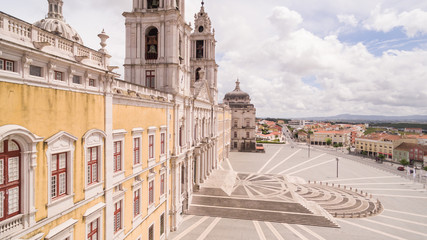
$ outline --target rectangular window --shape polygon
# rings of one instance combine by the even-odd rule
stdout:
[[[248,132],[246,132],[246,138],[250,138],[250,133]]]
[[[54,199],[63,196],[67,194],[67,153],[59,153],[61,154],[56,154],[52,155],[51,170],[51,195],[52,199]]]
[[[88,182],[87,180],[88,185],[95,183],[99,181],[98,176],[98,169],[99,163],[98,150],[99,146],[95,147],[88,148],[88,163],[87,170]]]
[[[149,205],[153,204],[154,202],[154,188],[153,190],[154,185],[154,181],[153,180],[149,182]]]
[[[95,87],[95,80],[93,79],[89,79],[89,86],[94,87]]]
[[[160,236],[161,236],[165,233],[165,229],[164,216],[164,212],[160,217]]]
[[[148,233],[148,240],[154,240],[154,225],[150,226]]]
[[[153,70],[147,70],[146,73],[146,87],[151,88],[155,88],[155,71]]]
[[[14,61],[12,61],[4,59],[0,59],[0,70],[4,70],[14,72]]]
[[[139,189],[135,191],[134,192],[134,202],[133,200],[134,206],[133,206],[134,208],[134,217],[138,216],[140,213],[140,189]]]
[[[197,40],[196,43],[196,58],[203,58],[204,56],[204,41],[202,40]]]
[[[149,135],[149,159],[155,158],[154,157],[154,135]]]
[[[81,77],[76,75],[73,75],[73,83],[76,84],[81,84]]]
[[[87,239],[90,240],[98,240],[99,232],[98,234],[99,219],[97,219],[88,224],[88,232]]]
[[[115,203],[114,216],[114,232],[117,233],[118,231],[122,229],[121,222],[122,214],[121,210],[122,206],[122,201],[118,201],[120,202]]]
[[[122,164],[121,165],[122,160],[121,147],[122,143],[121,141],[118,141],[114,142],[114,172],[118,172],[122,170],[121,168]]]
[[[162,174],[160,178],[160,194],[161,196],[164,195],[165,191],[165,174]]]
[[[37,66],[31,65],[30,66],[30,75],[40,77],[42,77],[42,68]]]
[[[134,146],[133,150],[134,154],[134,164],[137,165],[135,164],[140,164],[141,160],[140,162],[140,138],[134,138]]]
[[[161,153],[162,155],[165,154],[165,133],[161,133]]]
[[[63,77],[63,73],[61,72],[55,71],[54,74],[54,79],[56,80],[63,81],[64,80]]]

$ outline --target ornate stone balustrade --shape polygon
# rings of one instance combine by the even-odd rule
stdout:
[[[141,98],[148,97],[153,100],[168,102],[172,101],[172,96],[169,94],[162,92],[149,88],[131,83],[119,80],[115,80],[113,83],[112,90],[116,89],[115,93],[118,93],[123,95],[127,95],[133,97],[137,97]]]
[[[0,223],[0,236],[6,236],[23,229],[23,223],[22,218],[23,220],[23,215],[21,214],[14,217],[4,220],[1,222]]]
[[[39,28],[33,25],[21,20],[0,12],[0,32],[2,36],[1,38],[12,42],[16,42],[32,48],[70,60],[80,62],[84,64],[107,70],[109,62],[108,61],[109,56],[105,53],[91,49],[80,44]]]

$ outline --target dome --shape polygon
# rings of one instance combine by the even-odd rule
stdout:
[[[83,42],[80,36],[70,25],[63,21],[58,19],[51,18],[47,18],[39,21],[34,24],[37,27],[41,28],[45,30],[61,36],[67,39],[78,43],[83,45]]]
[[[228,99],[245,98],[249,98],[249,94],[245,92],[243,92],[240,88],[240,83],[238,79],[236,82],[236,87],[233,91],[226,94],[224,98],[224,99]]]
[[[63,37],[67,39],[78,43],[83,45],[83,42],[79,34],[68,24],[65,21],[62,14],[62,10],[63,0],[48,0],[48,14],[46,18],[34,23],[35,26]]]

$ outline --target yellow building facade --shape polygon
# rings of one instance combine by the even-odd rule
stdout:
[[[217,89],[201,70],[199,74],[200,82],[193,79],[192,88],[176,94],[171,91],[138,83],[129,79],[120,80],[109,64],[110,56],[106,49],[108,36],[103,32],[99,34],[101,49],[95,50],[85,47],[81,38],[63,19],[61,0],[49,0],[48,16],[34,25],[0,12],[0,110],[5,114],[0,117],[0,239],[62,240],[85,239],[95,240],[106,239],[167,239],[168,233],[176,229],[182,220],[180,216],[188,205],[195,185],[200,184],[221,161],[227,159],[230,146],[231,112],[228,106],[217,105]],[[52,27],[58,25],[64,26],[58,34]],[[209,75],[214,73],[214,64]],[[206,64],[214,63],[209,59]]]

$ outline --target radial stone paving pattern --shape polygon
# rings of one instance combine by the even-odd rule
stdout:
[[[331,215],[342,217],[365,217],[377,213],[379,204],[370,201],[367,197],[350,190],[336,187],[317,184],[307,184],[303,179],[279,175],[267,174],[248,174],[238,173],[234,182],[228,184],[233,184],[231,194],[227,194],[223,189],[227,183],[219,184],[217,182],[213,184],[208,182],[193,197],[188,214],[193,215],[249,220],[251,220],[306,225],[326,227],[339,227]],[[215,181],[220,181],[221,177],[214,177]],[[226,173],[219,173],[219,175],[231,175]],[[210,186],[222,186],[220,187],[208,187]]]

